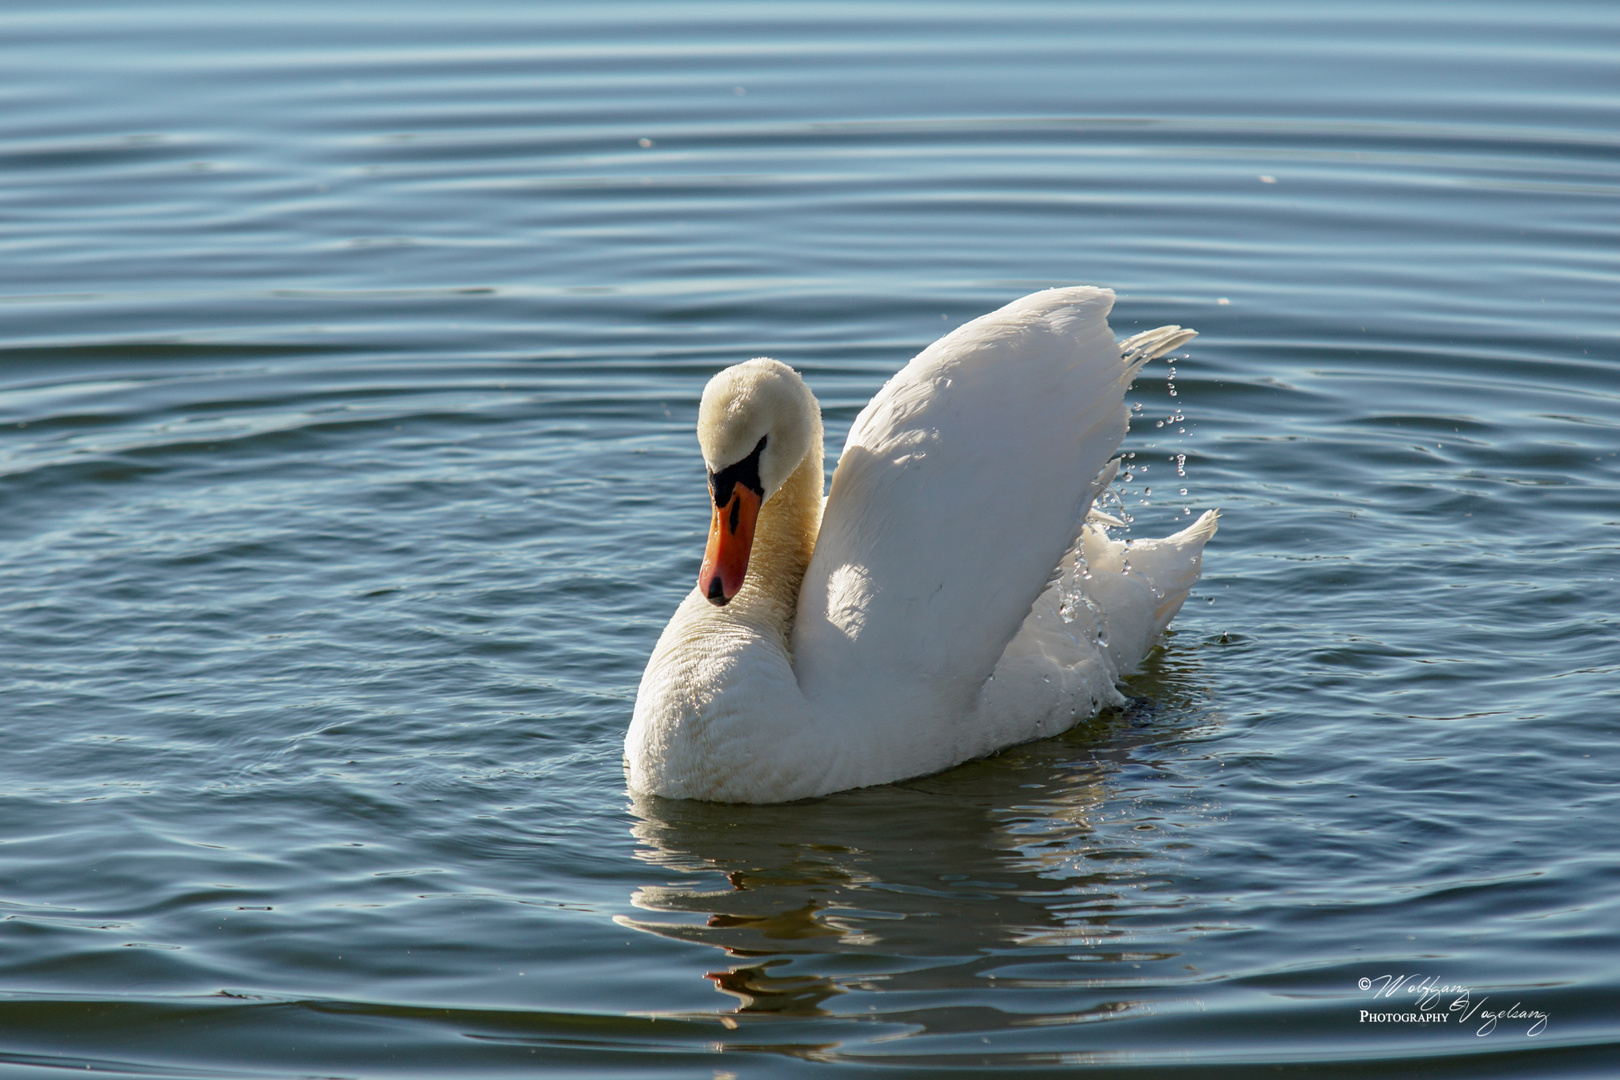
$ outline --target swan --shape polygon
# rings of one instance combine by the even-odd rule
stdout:
[[[1054,734],[1123,701],[1115,682],[1136,669],[1199,578],[1202,548],[1217,527],[1215,510],[1164,539],[1121,541],[1108,534],[1120,522],[1092,507],[1121,464],[1114,455],[1128,427],[1124,392],[1144,363],[1189,341],[1197,332],[1168,325],[1116,343],[1106,319],[1115,295],[1105,288],[1071,287],[1036,292],[961,326],[924,350],[886,384],[857,417],[823,500],[823,430],[818,402],[797,371],[773,359],[753,359],[717,373],[703,392],[696,430],[709,479],[713,518],[696,588],[682,601],[656,644],[641,681],[625,744],[626,782],[637,793],[721,802],[783,802],[933,773],[1018,743]]]

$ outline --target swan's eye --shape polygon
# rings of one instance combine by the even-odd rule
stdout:
[[[710,472],[709,481],[712,498],[717,507],[723,508],[730,502],[734,486],[740,482],[750,489],[763,500],[764,492],[759,470],[760,460],[768,440],[768,435],[761,437],[755,448],[742,460],[717,472]]]

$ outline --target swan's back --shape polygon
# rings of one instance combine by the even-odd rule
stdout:
[[[1106,321],[1114,293],[1097,288],[1065,288],[1033,294],[967,324],[929,347],[896,375],[858,416],[837,467],[816,547],[801,589],[793,641],[794,665],[801,686],[816,712],[894,728],[902,739],[926,738],[928,718],[971,717],[976,696],[1073,543],[1097,488],[1097,478],[1127,431],[1124,390],[1148,354],[1124,360]]]

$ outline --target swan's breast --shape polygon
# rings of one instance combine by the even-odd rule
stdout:
[[[627,780],[632,788],[662,796],[732,802],[780,802],[820,793],[839,747],[819,738],[778,636],[715,608],[694,590],[683,603],[661,637],[643,675],[626,743]]]

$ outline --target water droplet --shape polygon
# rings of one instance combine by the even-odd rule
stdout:
[[[1073,561],[1063,568],[1060,580],[1060,586],[1063,602],[1060,608],[1060,614],[1065,624],[1071,624],[1076,620],[1080,606],[1088,601],[1080,586],[1080,579],[1089,578],[1090,574],[1082,552],[1075,550]]]

